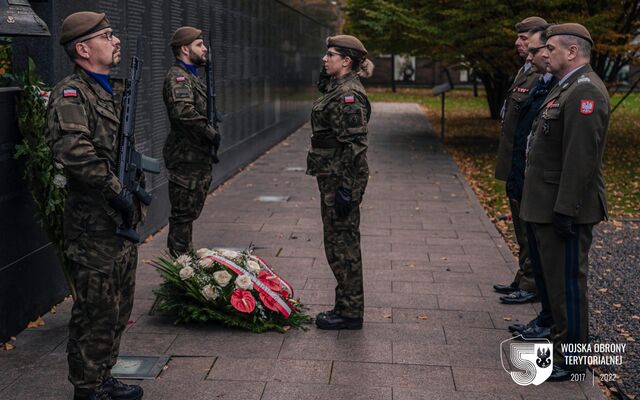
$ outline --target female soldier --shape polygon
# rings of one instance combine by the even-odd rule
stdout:
[[[371,111],[370,103],[358,75],[369,76],[373,66],[365,57],[367,52],[360,40],[347,34],[327,38],[327,53],[323,58],[325,78],[318,85],[323,94],[313,105],[311,119],[312,129],[311,146],[307,160],[307,174],[317,177],[321,200],[321,212],[324,230],[324,243],[326,256],[337,282],[334,309],[317,315],[315,324],[321,329],[361,329],[364,309],[363,285],[359,227],[360,217],[359,205],[362,199],[368,179],[367,150],[367,124]]]

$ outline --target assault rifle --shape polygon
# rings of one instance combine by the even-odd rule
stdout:
[[[124,93],[122,101],[120,130],[118,134],[119,144],[117,170],[117,176],[123,186],[138,198],[140,202],[146,205],[150,205],[153,197],[141,186],[140,182],[144,172],[156,174],[160,173],[160,164],[159,160],[142,155],[134,147],[135,116],[137,101],[138,88],[140,80],[142,65],[141,54],[144,48],[143,40],[140,35],[137,39],[136,54],[132,58],[129,73],[129,77],[126,81]],[[140,243],[140,237],[136,230],[136,226],[129,226],[126,221],[116,228],[116,235],[120,236],[135,243]]]
[[[218,132],[218,123],[223,122],[216,108],[216,99],[215,84],[213,60],[213,52],[211,32],[209,32],[209,36],[207,57],[207,61],[205,67],[207,91],[207,115],[208,123]],[[219,161],[218,154],[218,148],[214,147],[211,153],[213,162],[217,164]]]

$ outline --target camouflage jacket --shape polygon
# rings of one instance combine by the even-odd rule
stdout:
[[[315,101],[312,109],[311,120],[312,129],[311,146],[307,159],[307,174],[315,176],[335,176],[339,178],[341,186],[351,190],[354,201],[360,200],[367,182],[369,173],[366,155],[368,145],[367,136],[368,130],[367,125],[372,110],[365,90],[354,71],[338,79],[332,78],[326,86],[326,91],[323,96]]]
[[[174,181],[174,175],[188,175],[192,171],[211,172],[212,165],[211,148],[213,143],[219,139],[219,134],[207,121],[207,94],[206,85],[203,81],[186,70],[177,60],[165,76],[163,95],[170,122],[171,130],[166,140],[163,153],[166,166],[169,171],[169,179]]]
[[[63,165],[68,184],[68,195],[64,212],[65,238],[72,240],[83,232],[115,231],[116,225],[122,223],[121,214],[108,205],[108,200],[116,196],[123,189],[116,175],[116,166],[118,154],[118,143],[117,136],[120,124],[121,101],[124,87],[124,81],[112,79],[113,96],[106,91],[81,68],[76,67],[74,73],[61,80],[52,90],[48,107],[46,133],[48,142],[55,160]],[[138,211],[134,222],[139,222],[144,214],[143,206],[138,203]]]

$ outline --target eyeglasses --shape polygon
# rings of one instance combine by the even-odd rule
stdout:
[[[532,54],[532,55],[536,55],[540,50],[546,48],[547,46],[545,45],[543,45],[539,47],[530,47],[528,48],[528,52]]]
[[[328,51],[327,50],[326,55],[327,57],[331,58],[333,56],[338,56],[342,57],[342,55],[336,52]]]
[[[81,41],[84,42],[85,42],[94,38],[101,37],[99,36],[103,36],[105,37],[107,41],[112,41],[114,36],[113,31],[108,31],[92,36],[91,36]]]

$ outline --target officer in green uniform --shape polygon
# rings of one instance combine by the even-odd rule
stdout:
[[[367,63],[365,59],[367,52],[360,40],[347,34],[327,38],[327,52],[323,59],[325,76],[331,77],[321,85],[325,93],[314,102],[311,117],[312,130],[311,145],[307,160],[307,174],[316,176],[320,192],[325,251],[328,262],[337,281],[334,309],[317,315],[316,324],[321,329],[361,329],[364,310],[364,299],[359,227],[360,219],[359,207],[368,181],[367,146],[367,124],[369,120],[371,109],[366,93],[357,75]]]
[[[74,399],[141,399],[144,391],[138,386],[123,384],[111,376],[111,369],[117,360],[121,336],[128,322],[132,310],[137,262],[137,245],[115,235],[116,227],[125,221],[130,225],[140,221],[144,213],[140,203],[121,183],[114,174],[118,155],[117,136],[119,128],[123,82],[109,78],[111,68],[121,62],[120,41],[113,32],[104,13],[78,12],[67,17],[62,23],[60,43],[76,66],[74,72],[63,79],[52,89],[47,114],[47,139],[55,160],[63,165],[68,184],[68,193],[64,213],[64,245],[77,295],[72,309],[67,346],[70,382],[75,386]]]
[[[548,61],[548,69],[559,81],[540,107],[529,138],[521,214],[521,218],[529,223],[535,243],[532,248],[541,265],[554,323],[551,328],[551,339],[554,345],[554,366],[550,380],[565,380],[570,378],[570,372],[583,372],[587,365],[569,366],[561,349],[561,344],[588,343],[588,313],[587,294],[588,254],[592,239],[593,226],[607,217],[606,193],[602,170],[602,161],[610,113],[610,101],[605,85],[589,65],[592,40],[588,30],[580,24],[568,23],[550,27],[547,31],[548,40],[543,55]]]
[[[198,75],[198,67],[206,64],[207,49],[204,44],[201,30],[187,26],[177,28],[171,39],[170,44],[176,60],[167,72],[164,83],[163,96],[170,122],[171,130],[164,145],[163,154],[168,174],[171,214],[169,218],[169,230],[167,246],[171,253],[176,256],[193,250],[192,239],[192,224],[200,216],[212,179],[212,152],[216,152],[220,144],[220,135],[207,121],[207,92],[206,85]]]
[[[499,180],[508,181],[512,168],[514,136],[523,107],[527,103],[530,92],[540,79],[542,74],[536,73],[530,62],[526,62],[519,70],[508,92],[502,111],[502,130],[499,143],[495,176]],[[526,232],[524,224],[519,218],[520,200],[507,193],[509,202],[514,230],[518,246],[519,260],[519,268],[512,283],[508,285],[500,284],[493,285],[495,290],[506,295],[500,298],[504,304],[520,304],[537,300],[537,291],[528,251]],[[528,52],[529,38],[533,31],[548,27],[547,21],[539,17],[533,16],[525,19],[515,25],[517,33],[516,48],[520,56],[526,59]]]

